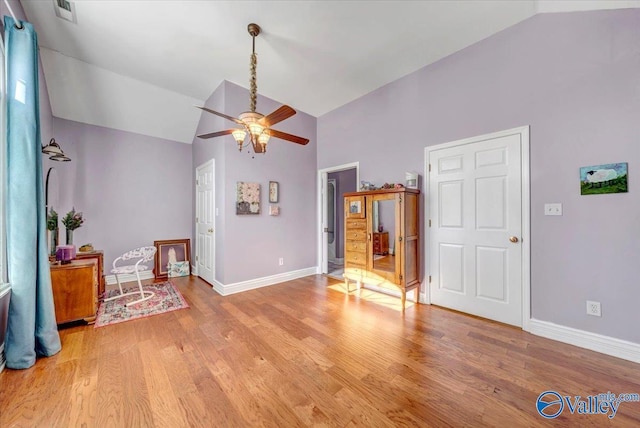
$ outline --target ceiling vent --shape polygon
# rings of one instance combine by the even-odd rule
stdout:
[[[54,8],[56,16],[60,18],[68,21],[73,23],[77,23],[75,11],[75,6],[73,2],[65,0],[53,0]]]

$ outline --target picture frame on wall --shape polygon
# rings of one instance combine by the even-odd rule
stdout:
[[[255,182],[237,182],[237,192],[236,211],[236,215],[260,215],[260,184]]]
[[[190,275],[190,239],[176,239],[172,240],[158,240],[153,242],[157,250],[155,255],[154,274],[157,279],[163,279],[168,278],[171,268],[176,266],[179,262],[185,262]],[[185,271],[184,264],[182,266],[182,273]]]
[[[270,181],[269,184],[269,203],[278,203],[279,201],[279,183],[275,181]]]
[[[628,163],[616,163],[586,166],[580,168],[580,181],[581,195],[603,194],[612,193],[624,193],[628,192]]]

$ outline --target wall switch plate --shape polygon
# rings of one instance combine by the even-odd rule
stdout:
[[[592,301],[586,301],[587,314],[589,315],[601,317],[601,306],[600,302]]]
[[[562,204],[560,203],[548,203],[544,205],[544,214],[547,216],[561,216],[562,214]]]
[[[284,263],[284,260],[281,256],[281,258],[279,258],[279,264],[281,267]]]

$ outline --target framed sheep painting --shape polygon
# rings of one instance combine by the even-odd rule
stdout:
[[[612,164],[607,164],[583,167],[580,168],[581,191],[581,195],[613,193],[620,193],[628,191],[627,171],[628,163],[614,163]]]

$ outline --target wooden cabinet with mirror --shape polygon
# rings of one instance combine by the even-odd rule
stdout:
[[[402,310],[404,311],[407,292],[420,286],[419,265],[419,190],[402,188],[345,193],[345,283],[348,289],[350,281],[356,281],[358,288],[368,284],[374,286],[401,290]]]

